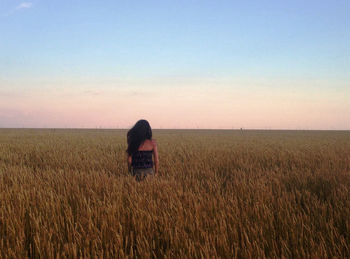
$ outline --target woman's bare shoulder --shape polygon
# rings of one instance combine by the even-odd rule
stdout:
[[[152,139],[151,142],[153,146],[157,146],[157,141],[154,139]]]
[[[154,150],[152,149],[157,148],[157,145],[155,140],[153,139],[147,139],[140,145],[139,149],[140,151],[144,150],[145,151],[150,150]]]

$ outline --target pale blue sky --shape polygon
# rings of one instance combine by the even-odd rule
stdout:
[[[127,127],[140,116],[150,117],[156,127],[176,127],[176,123],[166,119],[160,120],[156,109],[168,110],[176,118],[181,118],[181,114],[168,104],[173,95],[166,95],[170,91],[185,91],[194,101],[185,102],[178,96],[179,104],[189,108],[188,118],[179,123],[179,127],[209,127],[300,128],[349,129],[350,99],[350,2],[345,0],[333,1],[198,1],[48,1],[38,0],[28,1],[0,0],[0,103],[0,127],[111,127],[116,126]],[[66,121],[69,111],[56,108],[47,99],[59,106],[61,96],[81,95],[92,92],[100,105],[90,107],[96,118],[107,111],[95,107],[103,107],[111,93],[123,109],[123,116],[111,115],[102,120],[82,120],[75,125],[76,118],[88,117],[90,101],[82,102],[80,106],[70,107],[75,116]],[[232,94],[232,102],[251,107],[264,98],[270,98],[274,106],[260,114],[266,119],[258,123],[256,116],[257,110],[245,108],[244,115],[246,119],[238,118],[239,107],[219,106],[227,91]],[[304,112],[321,110],[329,113],[323,122],[322,116],[313,122],[304,114],[295,114],[295,107],[305,106]],[[218,97],[213,105],[222,118],[210,124],[206,123],[216,113],[209,112],[203,115],[201,111],[213,95]],[[119,91],[129,91],[131,103],[138,102],[142,110],[127,111]],[[284,107],[285,112],[272,117],[271,112],[279,109],[286,101],[294,104],[289,108]],[[159,96],[150,103],[137,95],[141,95],[145,92]],[[35,118],[44,110],[46,119],[40,120]],[[291,116],[288,123],[280,121],[287,116]],[[202,118],[197,120],[195,111],[201,113]],[[61,118],[52,122],[51,117]],[[310,106],[310,102],[320,106]]]

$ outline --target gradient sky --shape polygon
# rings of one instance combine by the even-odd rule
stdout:
[[[81,127],[128,128],[141,118],[148,119],[154,128],[250,128],[277,129],[350,129],[350,0],[321,1],[306,0],[284,1],[275,0],[237,1],[180,0],[176,1],[100,1],[36,0],[30,1],[0,0],[0,127]]]

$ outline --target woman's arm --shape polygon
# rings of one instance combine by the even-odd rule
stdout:
[[[159,160],[158,153],[157,144],[155,140],[152,140],[153,146],[153,154],[154,158],[155,174],[159,173],[158,172],[159,164]]]
[[[127,159],[128,171],[130,174],[131,170],[132,159],[131,155],[127,154]]]

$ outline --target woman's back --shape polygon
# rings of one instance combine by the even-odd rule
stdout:
[[[141,180],[149,174],[156,174],[158,171],[158,166],[159,164],[157,146],[156,141],[152,139],[152,132],[151,128],[149,124],[146,120],[140,120],[128,131],[127,136],[128,149],[126,150],[128,155],[127,159],[129,172],[133,175],[136,176],[136,180]],[[153,172],[153,165],[155,170]]]
[[[132,164],[133,168],[137,169],[152,168],[153,166],[153,161],[152,159],[154,147],[154,140],[150,140],[146,139],[140,146],[136,152],[132,154]]]
[[[155,143],[155,140],[146,139],[143,143],[142,142],[138,149],[138,151],[153,151]]]
[[[135,169],[139,169],[152,168],[153,166],[153,162],[152,158],[153,154],[153,150],[149,150],[145,151],[144,150],[142,151],[136,151],[132,156],[132,167]]]

